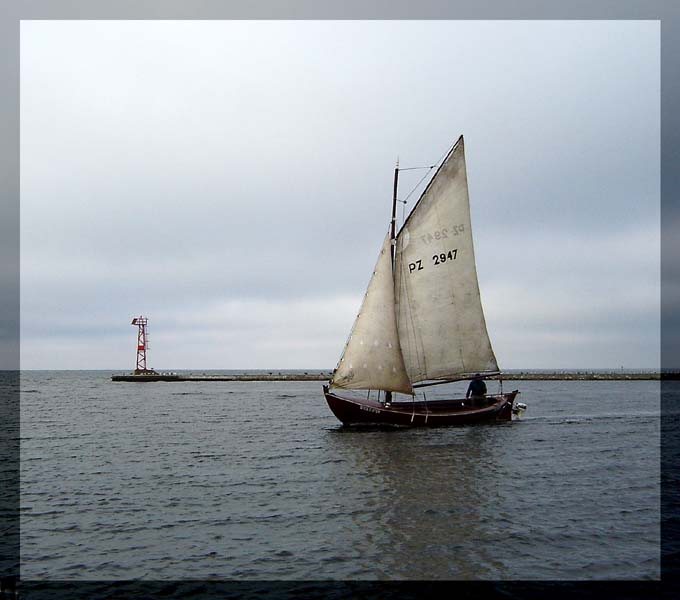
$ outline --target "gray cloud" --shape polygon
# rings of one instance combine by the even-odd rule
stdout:
[[[21,102],[22,366],[26,368],[77,368],[86,360],[103,368],[128,367],[133,333],[127,319],[140,312],[151,316],[158,368],[332,367],[340,353],[375,260],[390,209],[392,169],[398,154],[403,166],[431,165],[462,132],[465,136],[478,272],[492,339],[502,367],[571,366],[584,357],[594,367],[658,364],[659,216],[659,28],[656,22],[243,22],[36,22],[22,22]],[[420,178],[419,172],[403,172],[401,189],[404,196]]]

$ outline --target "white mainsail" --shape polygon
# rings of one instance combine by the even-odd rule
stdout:
[[[358,315],[340,361],[331,381],[332,386],[349,389],[377,389],[412,394],[413,390],[406,371],[398,339],[395,309],[394,284],[391,261],[390,246],[390,238],[389,233],[384,242],[374,271]]]
[[[463,139],[462,135],[428,186],[397,236],[394,278],[399,342],[411,384],[427,380],[446,379],[477,372],[497,372],[498,368],[488,335],[481,303],[476,271],[470,223],[470,214]]]

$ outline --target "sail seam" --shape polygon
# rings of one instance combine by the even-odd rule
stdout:
[[[408,323],[410,327],[415,345],[414,351],[411,353],[415,355],[418,371],[418,377],[426,373],[426,365],[422,365],[420,359],[420,355],[423,354],[423,360],[425,360],[424,352],[421,352],[422,348],[419,348],[418,334],[415,326],[415,322],[411,308],[411,302],[412,298],[406,282],[404,267],[404,263],[400,259],[399,264],[399,288],[404,290],[407,302],[407,307]],[[397,323],[399,323],[399,315],[402,307],[400,306],[397,316]],[[412,374],[409,372],[409,378],[413,380]],[[398,337],[401,347],[401,336]],[[398,297],[402,297],[401,292]]]

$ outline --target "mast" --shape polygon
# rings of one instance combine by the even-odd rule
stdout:
[[[394,278],[396,250],[396,217],[397,195],[398,183],[399,165],[399,161],[397,158],[394,174],[393,201],[390,234],[390,249],[392,273]],[[392,400],[392,391],[385,391],[385,402],[388,407]]]
[[[398,182],[399,166],[399,162],[397,158],[397,163],[395,168],[394,175],[393,201],[390,233],[391,255],[392,268],[394,272],[396,245],[395,241],[396,235],[396,218],[397,196]]]

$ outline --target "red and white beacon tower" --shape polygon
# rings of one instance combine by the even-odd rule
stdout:
[[[131,324],[138,326],[137,352],[136,361],[136,367],[134,371],[135,375],[151,373],[154,371],[147,368],[147,359],[146,352],[149,347],[148,344],[148,338],[147,327],[148,319],[144,317],[140,316],[139,317],[133,318]]]

